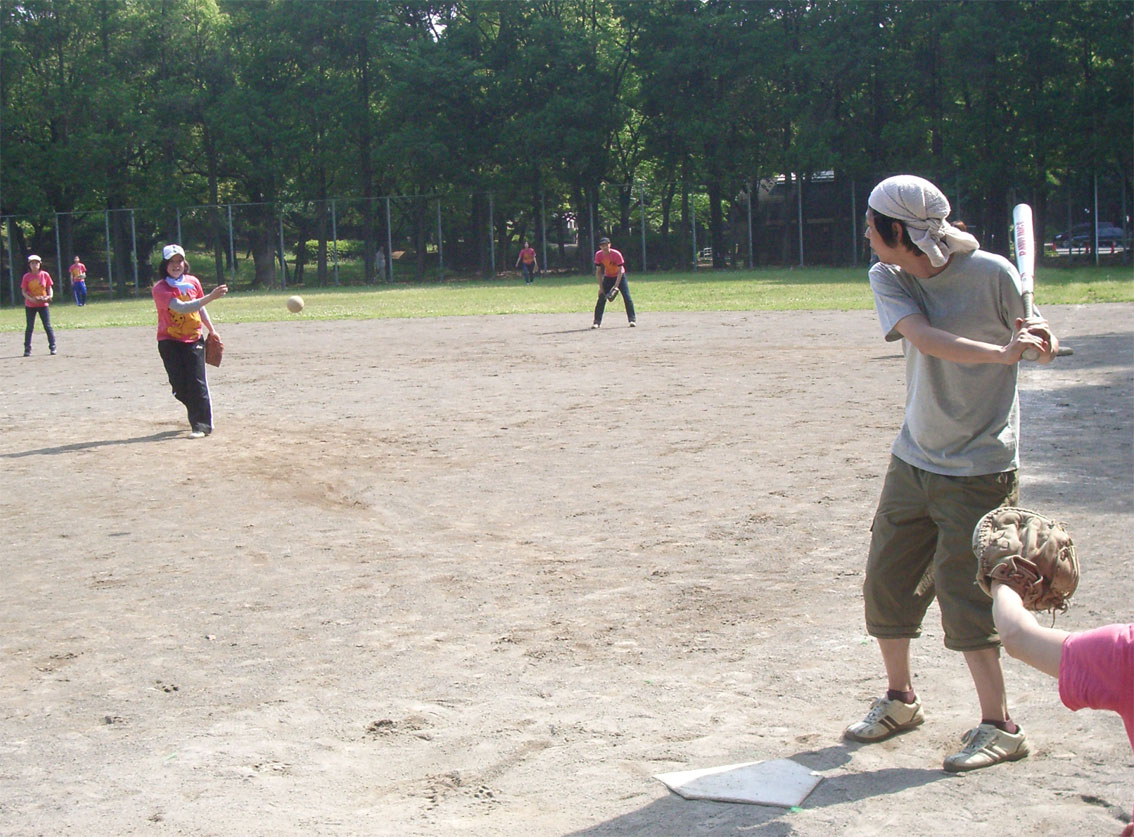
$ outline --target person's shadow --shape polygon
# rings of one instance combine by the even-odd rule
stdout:
[[[784,837],[796,833],[790,821],[791,811],[780,807],[684,799],[672,792],[639,809],[602,823],[569,833],[569,837],[611,837],[615,835],[730,834],[762,835],[766,837]],[[802,804],[802,808],[817,808],[854,802],[876,796],[897,793],[947,778],[948,774],[940,769],[886,768],[862,773],[841,773],[826,777]],[[785,757],[819,773],[848,764],[853,753],[862,745],[842,743],[818,750],[807,751]]]
[[[141,444],[160,441],[167,439],[184,435],[184,431],[178,430],[168,430],[144,436],[121,439],[95,440],[54,447],[36,449],[0,454],[0,458],[12,459],[33,456],[62,454],[112,445]]]

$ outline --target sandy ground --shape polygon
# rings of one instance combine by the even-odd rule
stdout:
[[[899,346],[882,342],[873,313],[651,314],[644,292],[639,329],[629,330],[616,303],[598,332],[580,315],[227,325],[225,365],[211,374],[218,431],[206,440],[188,440],[183,409],[171,398],[149,328],[59,332],[60,356],[49,357],[39,332],[32,359],[19,358],[19,335],[4,337],[0,484],[5,542],[0,603],[0,831],[4,834],[649,835],[1118,834],[1134,803],[1134,757],[1117,715],[1063,708],[1053,679],[1006,659],[1011,703],[1035,750],[1027,761],[954,777],[940,763],[978,719],[975,696],[961,657],[943,649],[936,607],[915,650],[916,681],[929,719],[921,730],[877,746],[846,745],[840,735],[882,688],[881,659],[863,627],[860,590],[869,523],[905,397]],[[1074,356],[1023,372],[1023,503],[1066,520],[1084,561],[1084,583],[1060,626],[1071,630],[1130,619],[1134,482],[1134,304],[1046,309]],[[682,800],[651,777],[661,772],[789,757],[825,777],[800,810]]]

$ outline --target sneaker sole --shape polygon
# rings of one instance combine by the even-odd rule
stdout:
[[[899,735],[915,730],[922,725],[925,721],[924,717],[912,720],[904,724],[896,726],[883,735],[875,737],[871,737],[861,736],[848,729],[844,731],[844,738],[853,741],[866,744],[877,743],[888,740]],[[879,723],[886,723],[884,719]]]

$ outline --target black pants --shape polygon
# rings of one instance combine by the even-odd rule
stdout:
[[[615,284],[617,277],[604,277],[602,286],[602,290],[599,294],[595,309],[593,323],[601,324],[607,300],[606,295]],[[635,322],[636,318],[635,310],[630,293],[627,277],[624,274],[618,289],[624,301],[628,322]]]
[[[212,414],[204,358],[204,340],[200,339],[193,344],[174,340],[158,340],[159,353],[164,364],[174,397],[185,405],[192,430],[212,431]]]
[[[54,351],[56,347],[56,341],[50,319],[50,310],[48,306],[41,307],[25,307],[26,317],[26,325],[24,343],[25,353],[31,353],[32,337],[37,311],[42,322],[44,330],[47,336],[50,350]]]

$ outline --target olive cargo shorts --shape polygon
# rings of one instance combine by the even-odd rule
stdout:
[[[872,538],[863,588],[867,633],[878,638],[915,638],[920,636],[923,618],[934,596],[939,600],[945,647],[961,652],[999,646],[999,638],[991,615],[991,600],[974,581],[978,562],[971,547],[973,529],[985,513],[1000,506],[1018,504],[1018,476],[1016,470],[973,477],[944,476],[918,469],[892,456],[872,526]]]

